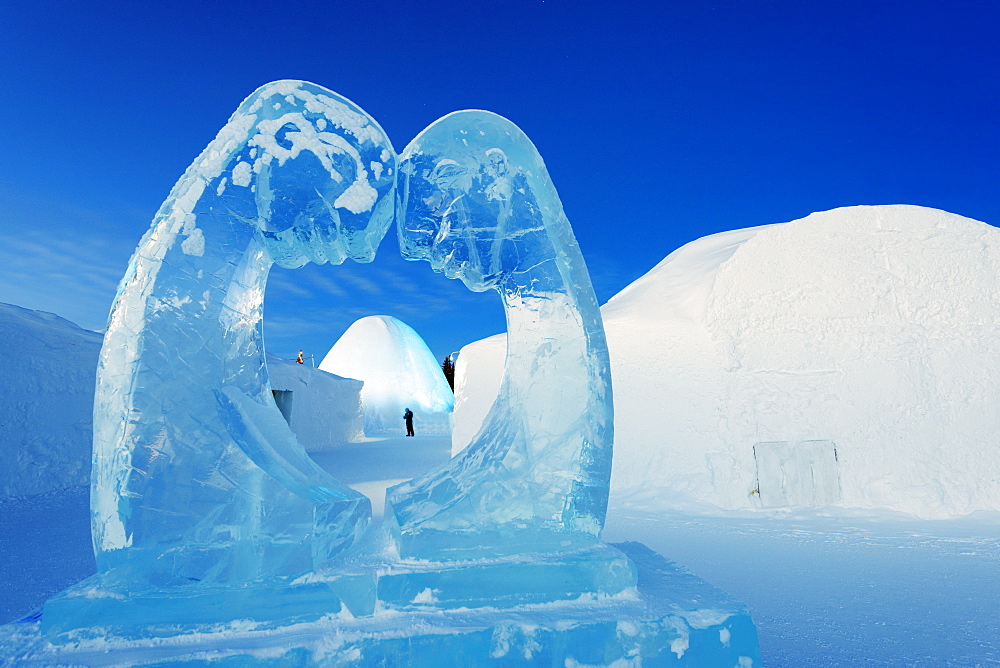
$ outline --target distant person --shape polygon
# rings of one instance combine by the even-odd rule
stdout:
[[[297,356],[296,363],[300,364],[304,364],[303,350],[299,350]]]
[[[413,412],[408,408],[406,408],[403,416],[406,426],[407,432],[406,437],[414,437],[413,420]]]

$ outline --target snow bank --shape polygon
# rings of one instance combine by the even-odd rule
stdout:
[[[603,306],[615,387],[616,435],[612,488],[617,494],[637,491],[709,503],[728,509],[772,505],[782,498],[825,502],[838,494],[844,506],[899,510],[932,519],[1000,508],[1000,327],[1000,296],[994,282],[1000,271],[1000,229],[939,210],[910,206],[840,208],[788,223],[706,236],[679,249]],[[466,398],[498,386],[503,352],[502,336],[464,347],[457,371],[456,452],[481,418],[483,401]]]
[[[90,483],[93,401],[97,361],[102,341],[102,334],[82,329],[57,315],[0,303],[0,499],[38,494]]]
[[[458,356],[455,368],[455,406],[453,415],[452,446],[452,457],[469,444],[478,431],[483,421],[499,392],[506,358],[506,334],[501,334],[481,340],[462,349]]]
[[[361,394],[363,383],[357,380],[340,377],[322,370],[276,357],[268,354],[267,359],[269,382],[277,403],[298,441],[310,452],[320,452],[359,439],[363,434]]]
[[[440,366],[420,336],[406,324],[391,316],[370,316],[355,321],[333,346],[320,364],[320,369],[341,376],[365,381],[362,393],[365,432],[369,434],[406,433],[402,415],[408,406],[415,414],[414,425],[416,433],[447,433],[450,429],[451,412],[454,406],[454,397]]]

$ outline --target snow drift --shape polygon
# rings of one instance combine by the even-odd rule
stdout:
[[[0,303],[0,454],[0,498],[34,495],[90,483],[93,402],[97,361],[102,341],[102,334],[82,329],[59,316]]]
[[[454,397],[440,366],[420,336],[410,327],[396,318],[380,315],[362,318],[352,324],[325,356],[319,368],[334,374],[363,381],[362,397],[365,433],[369,435],[406,432],[402,417],[405,408],[409,407],[415,414],[414,425],[417,433],[448,433],[454,402]]]
[[[640,492],[708,503],[727,509],[772,505],[816,505],[834,502],[853,507],[893,509],[932,519],[1000,508],[1000,318],[1000,297],[994,283],[1000,271],[1000,231],[986,224],[937,210],[912,205],[838,208],[789,223],[727,232],[699,239],[677,250],[602,307],[611,354],[616,413],[613,492]],[[463,448],[485,413],[499,380],[504,348],[502,335],[464,347],[456,371],[456,409],[453,451]]]

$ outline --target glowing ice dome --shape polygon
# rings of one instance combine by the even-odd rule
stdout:
[[[418,333],[405,323],[391,316],[377,315],[362,318],[353,323],[332,347],[319,365],[320,369],[340,376],[363,381],[362,397],[365,433],[369,435],[404,432],[403,412],[408,407],[414,412],[415,429],[419,433],[449,433],[450,418],[454,405],[454,395],[443,374],[442,368]]]

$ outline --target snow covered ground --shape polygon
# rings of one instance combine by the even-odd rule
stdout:
[[[978,514],[964,519],[927,521],[900,515],[845,510],[708,512],[699,506],[670,511],[667,498],[637,493],[613,497],[605,537],[609,541],[639,540],[749,605],[757,624],[763,658],[767,666],[1000,666],[1000,514]],[[78,488],[31,498],[0,501],[0,623],[21,617],[40,605],[46,597],[92,572],[86,489]],[[379,513],[385,487],[423,471],[449,457],[450,438],[420,435],[413,439],[398,437],[368,440],[314,456],[329,472],[372,497]]]
[[[1000,515],[982,513],[962,520],[919,520],[889,513],[864,513],[838,509],[794,512],[733,512],[711,515],[672,512],[656,503],[617,498],[612,503],[605,540],[638,539],[749,606],[757,625],[762,655],[766,666],[1000,666]]]
[[[312,453],[313,459],[339,480],[369,497],[372,502],[373,517],[380,520],[384,512],[385,490],[389,487],[405,481],[450,459],[450,435],[424,435],[418,433],[413,439],[402,436],[380,437],[368,437],[360,441],[320,453]]]

